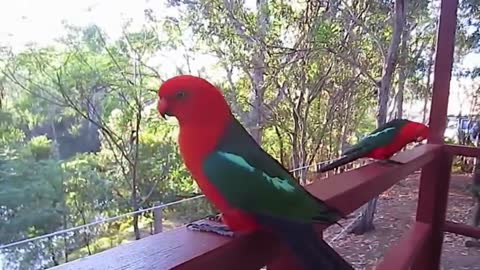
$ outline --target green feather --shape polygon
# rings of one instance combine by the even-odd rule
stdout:
[[[240,124],[234,120],[215,151],[210,154],[203,163],[204,172],[210,181],[220,192],[229,204],[248,213],[282,218],[293,221],[307,223],[316,222],[333,223],[342,217],[340,213],[306,191],[281,164],[261,149]]]
[[[280,177],[272,177],[263,172],[262,175],[266,180],[272,184],[275,188],[285,190],[283,191],[291,192],[295,191],[295,186],[289,183],[288,180],[279,178]],[[240,156],[228,153],[222,152],[217,152],[221,155],[226,158],[230,160],[231,162],[236,163],[252,173],[254,173],[256,169],[249,164]]]

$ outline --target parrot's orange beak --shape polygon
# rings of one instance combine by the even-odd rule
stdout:
[[[166,119],[167,112],[168,106],[168,105],[165,99],[159,98],[157,105],[157,108],[159,113],[162,117],[162,118]]]

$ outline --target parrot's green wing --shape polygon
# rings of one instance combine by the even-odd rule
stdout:
[[[297,222],[303,222],[307,223],[316,222],[334,223],[342,217],[340,213],[306,191],[281,164],[261,149],[240,124],[235,120],[231,125],[216,149],[206,158],[203,164],[204,172],[210,181],[219,191],[224,198],[234,207],[249,213],[265,216],[278,217]]]

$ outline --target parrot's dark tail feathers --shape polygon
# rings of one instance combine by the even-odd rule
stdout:
[[[326,172],[334,169],[339,167],[356,160],[362,157],[364,153],[360,152],[351,153],[348,155],[346,155],[332,162],[327,164],[320,167],[320,172]]]
[[[310,224],[300,224],[268,217],[261,217],[260,221],[267,226],[274,229],[274,230],[281,239],[287,243],[291,250],[296,256],[305,266],[309,270],[354,270],[354,268],[331,247],[322,239],[316,234],[312,225]]]
[[[331,247],[324,240],[319,238],[315,233],[312,228],[307,228],[303,233],[296,231],[291,233],[287,233],[286,239],[294,253],[304,264],[308,270],[354,270],[354,268]]]
[[[354,268],[329,245],[322,239],[316,239],[320,250],[326,254],[332,262],[334,267],[331,269],[346,270],[354,270]]]

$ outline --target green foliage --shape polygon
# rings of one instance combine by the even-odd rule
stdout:
[[[21,130],[14,126],[14,119],[12,113],[10,112],[0,110],[0,147],[8,147],[8,145],[12,145],[21,142],[24,138],[24,134]]]
[[[323,21],[317,25],[315,36],[315,44],[319,46],[322,46],[329,45],[334,41],[339,39],[341,32],[341,26],[338,24],[333,22]]]
[[[39,136],[31,139],[26,145],[26,146],[31,153],[35,160],[45,160],[50,158],[51,150],[52,144],[51,146],[51,141],[45,136]]]
[[[0,221],[0,242],[6,243],[47,233],[51,233],[62,226],[62,217],[65,211],[63,200],[62,172],[57,162],[48,158],[50,149],[48,140],[40,138],[28,142],[25,146],[14,149],[5,148],[0,150]],[[38,264],[42,265],[41,257],[32,255],[39,251],[36,245],[22,246],[22,253],[11,250],[7,258],[13,258],[16,263],[27,266]]]

